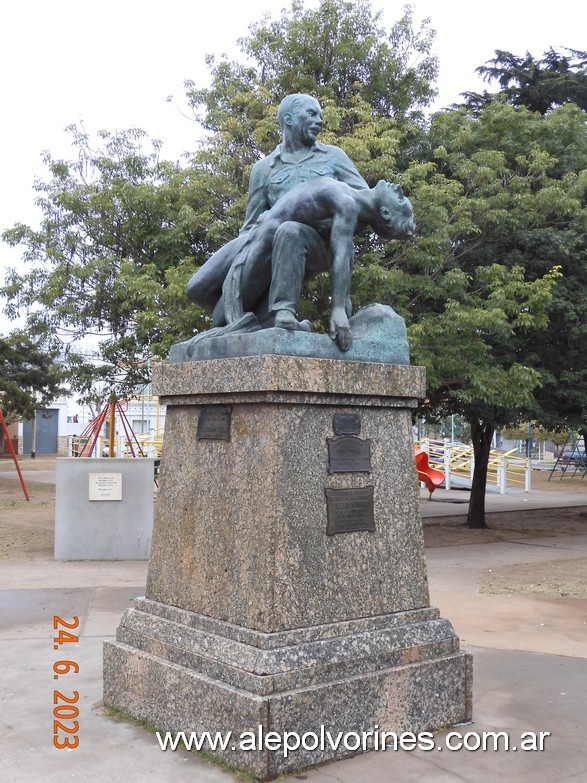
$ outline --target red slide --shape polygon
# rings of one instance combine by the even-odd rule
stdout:
[[[425,484],[430,494],[429,497],[430,500],[434,490],[443,483],[445,478],[444,473],[434,468],[430,467],[428,460],[428,455],[423,449],[415,448],[416,467],[418,474],[418,479]]]

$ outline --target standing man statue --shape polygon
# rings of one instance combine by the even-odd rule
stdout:
[[[302,94],[291,94],[283,99],[277,111],[283,140],[272,153],[254,164],[250,177],[248,205],[245,220],[238,237],[222,247],[196,272],[189,282],[186,291],[188,299],[213,312],[214,326],[222,326],[227,322],[225,303],[222,296],[223,282],[237,255],[247,241],[259,218],[295,185],[317,178],[329,177],[346,183],[355,190],[369,187],[346,154],[335,146],[316,143],[316,138],[323,126],[321,107],[315,98]],[[272,251],[263,274],[243,281],[243,308],[256,314],[261,324],[294,330],[305,327],[296,318],[303,280],[330,269],[329,225],[320,230],[294,221],[287,221],[276,231]]]

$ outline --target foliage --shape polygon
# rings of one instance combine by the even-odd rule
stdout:
[[[6,336],[0,336],[0,408],[6,413],[30,418],[34,411],[43,407],[61,394],[62,371],[58,363],[56,354],[47,350],[46,346],[32,340],[25,332],[14,331]]]
[[[403,16],[387,31],[381,26],[381,13],[374,13],[368,0],[325,0],[315,9],[306,9],[300,0],[293,0],[290,8],[282,11],[280,18],[273,21],[267,16],[250,27],[250,34],[238,41],[247,64],[208,56],[212,86],[200,89],[191,81],[186,82],[188,102],[199,124],[209,133],[191,162],[209,174],[209,203],[221,199],[221,208],[211,215],[209,230],[211,237],[225,241],[237,235],[246,210],[249,171],[255,161],[272,151],[280,139],[276,113],[281,99],[290,92],[309,92],[321,102],[326,126],[320,141],[339,145],[355,162],[371,185],[383,177],[391,178],[405,163],[400,158],[409,146],[401,140],[413,138],[423,124],[423,110],[436,95],[433,83],[437,73],[437,59],[430,54],[434,36],[427,19],[415,30],[411,6],[405,6]]]
[[[497,81],[500,87],[498,93],[463,93],[468,107],[477,111],[499,96],[515,106],[526,106],[529,110],[544,114],[552,108],[568,103],[573,103],[587,111],[587,52],[563,48],[563,53],[555,51],[552,47],[539,60],[527,52],[522,58],[504,50],[497,50],[494,58],[476,69],[488,82]]]
[[[585,132],[585,111],[587,107],[587,52],[564,50],[563,54],[550,49],[540,61],[528,54],[523,58],[498,50],[494,59],[478,70],[489,79],[497,79],[502,89],[499,93],[485,94],[482,100],[469,100],[477,109],[491,101],[504,101],[544,115],[540,144],[544,151],[547,177],[566,181],[572,184],[575,198],[582,208],[575,211],[575,219],[559,221],[558,230],[533,231],[534,240],[522,248],[534,258],[539,255],[558,255],[563,269],[563,278],[555,288],[549,314],[549,326],[545,339],[535,344],[528,354],[528,361],[541,370],[541,386],[536,393],[530,416],[552,429],[576,429],[583,426],[587,420],[587,298],[584,293],[587,286],[587,268],[585,234],[585,187],[587,176],[587,136]]]
[[[540,364],[535,348],[536,330],[548,327],[547,310],[557,289],[552,286],[561,269],[565,275],[571,252],[581,240],[581,228],[584,218],[582,177],[570,172],[562,148],[569,150],[570,140],[580,138],[577,109],[565,106],[546,119],[501,103],[488,106],[477,119],[461,109],[434,116],[430,131],[428,161],[414,161],[399,179],[417,206],[418,233],[401,251],[377,264],[371,253],[357,260],[356,289],[362,299],[389,301],[408,320],[413,360],[428,367],[429,415],[483,413],[492,417],[495,424],[505,424],[535,402],[531,391],[537,387]],[[576,134],[568,132],[574,123]]]
[[[30,331],[62,340],[66,329],[73,338],[97,331],[101,342],[99,367],[71,350],[67,358],[79,388],[88,388],[92,379],[103,376],[111,386],[134,385],[148,376],[150,356],[164,356],[170,344],[208,326],[206,315],[183,300],[187,278],[214,250],[236,235],[244,217],[250,167],[277,144],[277,105],[286,92],[303,91],[316,95],[324,108],[325,128],[320,140],[344,148],[371,185],[381,178],[399,181],[415,206],[419,231],[411,241],[382,242],[369,232],[358,238],[352,291],[355,308],[373,301],[392,304],[408,323],[413,362],[426,364],[428,375],[427,419],[462,414],[471,425],[480,470],[473,495],[484,493],[483,466],[493,428],[531,417],[552,428],[585,414],[587,297],[575,295],[585,287],[585,193],[587,185],[587,147],[584,112],[571,102],[570,82],[583,83],[582,53],[574,52],[566,64],[553,56],[546,64],[497,57],[492,68],[518,69],[509,82],[503,72],[501,94],[474,107],[441,112],[427,122],[422,113],[433,97],[437,63],[430,53],[433,35],[427,22],[415,31],[410,6],[388,32],[367,1],[325,0],[314,10],[296,0],[277,20],[261,19],[240,42],[246,63],[208,57],[212,83],[205,90],[187,81],[187,100],[207,135],[183,168],[159,160],[159,144],[146,154],[143,133],[101,134],[102,150],[93,150],[85,132],[71,128],[78,161],[46,160],[52,179],[37,185],[44,219],[38,231],[19,224],[3,235],[11,244],[23,244],[29,268],[24,275],[13,274],[4,290],[10,315],[28,309]],[[328,318],[329,287],[320,276],[309,286],[303,312],[321,329]],[[549,111],[535,111],[533,86],[549,83]],[[475,512],[475,523],[484,523],[483,508]]]
[[[517,426],[512,428],[504,428],[501,435],[508,440],[527,440],[530,432],[533,442],[537,442],[550,441],[556,445],[561,446],[565,443],[568,433],[566,430],[550,430],[537,424],[536,422],[523,422]]]
[[[403,250],[401,263],[360,265],[356,275],[368,289],[367,298],[376,294],[389,300],[408,321],[413,361],[428,367],[428,396],[425,406],[427,419],[457,413],[466,416],[479,439],[479,466],[488,455],[490,436],[495,428],[535,414],[543,403],[546,412],[556,388],[543,362],[551,339],[560,346],[560,339],[549,325],[549,310],[556,307],[568,324],[569,309],[560,288],[568,274],[577,281],[578,269],[585,270],[584,244],[586,165],[583,113],[571,104],[558,108],[544,116],[497,101],[475,116],[463,109],[435,114],[428,136],[429,155],[408,167],[401,180],[418,209],[418,234]],[[568,330],[563,337],[575,347],[578,363],[575,369],[584,373],[585,350],[580,329]],[[485,525],[483,508],[476,515],[476,524]],[[557,360],[572,368],[563,352]],[[571,314],[583,308],[576,298]]]
[[[25,310],[29,334],[51,341],[56,348],[67,344],[66,361],[73,388],[88,395],[95,379],[102,379],[111,388],[129,389],[148,379],[148,357],[164,353],[183,319],[189,320],[184,328],[194,327],[200,314],[181,308],[185,283],[190,276],[193,254],[206,245],[206,223],[197,212],[203,195],[200,182],[194,188],[191,174],[158,159],[158,143],[149,154],[141,151],[145,133],[135,130],[117,134],[100,133],[103,149],[92,150],[88,136],[81,128],[70,126],[71,140],[79,155],[76,161],[55,160],[47,153],[44,159],[52,178],[35,184],[43,217],[38,230],[19,223],[2,235],[7,243],[25,246],[23,258],[29,271],[22,274],[12,271],[2,292],[7,300],[6,311],[11,318]],[[75,347],[75,340],[92,335],[99,344],[97,360],[87,360]]]
[[[273,92],[275,99],[292,92],[310,92],[321,100],[348,109],[358,91],[376,115],[397,120],[422,118],[421,110],[428,105],[435,92],[432,85],[437,73],[436,59],[429,54],[434,35],[426,20],[418,31],[414,30],[412,8],[406,5],[403,16],[387,32],[381,25],[382,12],[374,13],[368,0],[353,2],[337,0],[324,0],[317,9],[306,10],[300,0],[295,0],[289,11],[283,11],[280,19],[271,23],[267,18],[252,26],[250,37],[242,40],[243,52],[257,64],[257,73],[262,84]]]

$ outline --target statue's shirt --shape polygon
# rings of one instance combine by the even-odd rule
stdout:
[[[350,186],[357,189],[368,188],[367,184],[346,154],[336,146],[315,143],[302,157],[287,155],[280,145],[269,155],[255,164],[251,172],[247,213],[241,232],[247,232],[262,213],[269,209],[286,193],[295,185],[319,177],[328,177],[345,182]]]

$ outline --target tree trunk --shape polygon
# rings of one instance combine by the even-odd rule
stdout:
[[[491,444],[495,428],[493,424],[475,419],[471,421],[471,432],[474,455],[474,468],[467,521],[469,528],[482,529],[488,528],[485,517],[485,500],[488,465]]]

